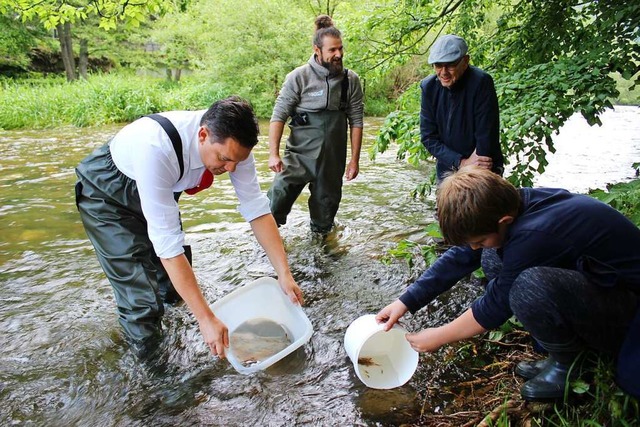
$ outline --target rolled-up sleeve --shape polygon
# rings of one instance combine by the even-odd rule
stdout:
[[[347,112],[349,123],[352,128],[363,128],[364,124],[364,111],[363,92],[359,77],[354,73],[349,73],[351,80],[350,84],[352,88],[349,105]]]
[[[254,157],[252,153],[247,159],[239,163],[235,171],[230,173],[230,178],[239,201],[239,205],[238,210],[244,219],[249,222],[263,215],[271,213],[270,208],[269,200],[265,194],[261,190],[257,177]]]

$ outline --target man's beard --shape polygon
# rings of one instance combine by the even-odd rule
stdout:
[[[340,74],[343,70],[343,66],[341,58],[340,60],[328,61],[321,60],[321,65],[330,71],[330,75],[335,75]]]

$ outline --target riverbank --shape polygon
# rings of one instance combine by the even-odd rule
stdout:
[[[0,129],[43,129],[65,126],[87,127],[129,122],[147,114],[163,111],[208,108],[212,101],[233,94],[229,89],[202,75],[185,76],[180,82],[170,82],[165,79],[137,75],[131,71],[116,73],[91,75],[89,80],[79,80],[69,83],[61,76],[39,77],[19,79],[0,78]],[[395,100],[384,98],[372,98],[370,94],[365,99],[365,115],[370,116],[384,116],[395,109]],[[620,93],[618,100],[612,100],[612,104],[640,105],[640,88],[630,89],[631,83],[615,76]],[[270,118],[273,104],[244,95],[253,102],[258,118]]]

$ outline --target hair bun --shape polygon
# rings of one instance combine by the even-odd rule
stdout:
[[[327,15],[320,15],[315,19],[315,23],[316,31],[325,28],[329,28],[334,26],[333,21],[331,17]]]

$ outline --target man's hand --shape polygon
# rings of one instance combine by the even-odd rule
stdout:
[[[225,348],[229,347],[228,329],[211,311],[209,304],[206,300],[199,287],[192,269],[185,255],[181,254],[171,258],[161,258],[161,261],[176,289],[198,321],[200,331],[206,344],[213,355],[217,355],[224,359],[225,356]]]
[[[393,326],[408,310],[405,304],[400,301],[401,300],[397,300],[383,308],[375,317],[378,323],[385,323],[384,328],[385,331],[389,331]]]
[[[284,277],[279,277],[278,281],[283,291],[290,299],[294,304],[304,305],[304,301],[302,292],[300,288],[295,281],[291,275],[287,275]]]
[[[269,158],[268,163],[269,169],[277,173],[281,173],[284,168],[284,166],[280,156],[276,154],[277,155],[270,155]]]
[[[217,317],[213,316],[214,317],[207,317],[206,319],[199,321],[199,328],[205,342],[214,356],[216,355],[223,359],[225,356],[226,350],[229,346],[229,342],[228,329]]]
[[[358,162],[352,159],[349,163],[346,170],[345,174],[347,181],[350,181],[354,179],[358,176],[359,172],[359,166]]]
[[[475,166],[486,169],[491,170],[493,166],[493,162],[491,157],[483,156],[478,156],[475,149],[474,152],[469,157],[465,159],[461,159],[460,163],[460,167],[471,166]]]

